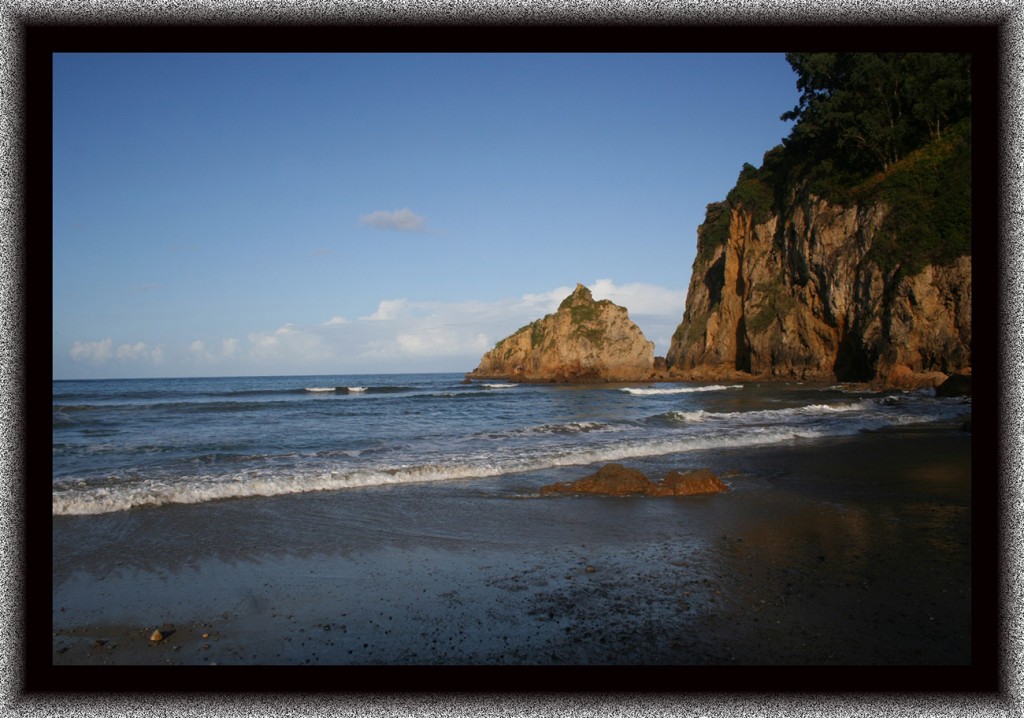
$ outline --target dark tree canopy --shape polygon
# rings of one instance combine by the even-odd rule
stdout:
[[[801,93],[798,106],[782,115],[782,120],[797,120],[788,142],[804,153],[833,159],[853,171],[886,170],[912,150],[941,135],[946,127],[970,115],[970,58],[967,54],[945,53],[788,53],[787,59],[797,75],[797,86]]]

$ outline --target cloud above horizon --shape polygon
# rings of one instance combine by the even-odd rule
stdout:
[[[374,228],[410,232],[416,232],[425,229],[426,219],[407,208],[402,208],[391,212],[379,210],[360,217],[359,221]]]
[[[604,278],[585,285],[590,289],[595,300],[608,300],[627,309],[631,318],[643,316],[671,318],[677,325],[681,319],[685,304],[686,290],[678,290],[642,283],[630,283],[618,285],[612,280]],[[561,302],[575,290],[575,286],[561,286],[547,292],[532,294],[524,294],[514,306],[519,309],[549,312],[554,311]]]
[[[73,342],[70,352],[71,360],[80,361],[90,361],[96,363],[104,362],[112,357],[113,340],[108,337],[99,341],[85,342],[77,340]]]
[[[686,289],[668,289],[663,287],[641,283],[633,283],[617,285],[610,279],[598,279],[590,288],[595,299],[607,299],[627,309],[631,317],[650,315],[667,315],[675,317],[676,324],[681,321],[685,305]]]
[[[327,343],[324,336],[318,333],[318,327],[303,327],[288,323],[271,332],[252,332],[247,336],[250,343],[249,356],[257,359],[278,361],[285,360],[300,365],[308,364],[312,362],[332,359],[335,355],[334,348]]]
[[[94,365],[135,363],[140,369],[157,361],[185,375],[198,370],[251,375],[266,373],[373,373],[377,371],[442,371],[471,370],[485,351],[518,328],[557,310],[559,303],[575,289],[565,285],[552,290],[489,301],[469,300],[457,302],[419,301],[403,297],[379,300],[375,311],[354,321],[339,315],[318,323],[287,323],[275,329],[257,328],[242,334],[246,339],[208,337],[181,343],[177,348],[152,347],[142,342],[115,344],[110,337],[97,341],[75,341],[69,350],[72,361]],[[639,283],[617,284],[609,279],[599,279],[587,285],[596,299],[608,299],[626,308],[647,337],[656,343],[656,353],[663,355],[684,311],[685,291]]]
[[[392,300],[387,299],[379,301],[378,308],[373,314],[364,317],[360,317],[360,321],[388,321],[396,318],[403,312],[409,308],[410,304],[407,299],[398,299]]]
[[[74,340],[69,353],[72,360],[76,362],[85,361],[97,365],[105,363],[113,359],[120,361],[132,361],[145,360],[157,364],[161,363],[164,359],[164,348],[160,346],[150,347],[143,342],[127,343],[119,345],[115,350],[112,338],[108,337],[98,341],[86,341]]]

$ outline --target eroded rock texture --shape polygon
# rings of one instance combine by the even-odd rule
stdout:
[[[474,378],[505,378],[520,381],[543,382],[601,382],[646,380],[652,377],[655,368],[654,345],[629,318],[627,310],[607,300],[595,301],[589,289],[579,283],[571,295],[562,302],[557,311],[524,327],[497,343],[494,348],[484,355],[478,367],[467,376]]]
[[[870,255],[872,237],[884,218],[885,206],[843,208],[812,198],[795,205],[784,217],[776,215],[757,225],[742,207],[732,208],[728,235],[723,244],[703,248],[694,262],[683,319],[674,336],[666,359],[670,370],[680,378],[701,380],[742,373],[767,378],[806,380],[874,381],[901,388],[935,386],[951,374],[971,371],[971,256],[962,256],[946,266],[927,266],[913,277],[880,268]]]

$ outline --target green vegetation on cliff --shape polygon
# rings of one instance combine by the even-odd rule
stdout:
[[[600,323],[600,309],[613,304],[609,299],[595,301],[590,290],[582,285],[578,285],[577,289],[560,303],[558,312],[568,312],[573,326],[572,335],[587,340],[597,348],[603,347],[606,339],[606,333],[604,325]],[[550,314],[521,327],[510,335],[498,341],[491,351],[491,355],[506,363],[515,351],[516,345],[513,339],[528,333],[532,350],[539,350],[549,336],[549,324],[554,315]]]
[[[764,331],[774,324],[776,320],[781,320],[791,312],[797,302],[791,295],[787,293],[781,279],[777,278],[761,289],[765,297],[765,301],[761,308],[746,321],[746,330],[753,334],[758,334]]]
[[[578,285],[575,291],[561,302],[558,309],[559,312],[569,312],[573,329],[572,334],[577,337],[585,339],[598,348],[604,346],[605,336],[605,326],[596,323],[600,317],[600,308],[613,305],[608,299],[595,301],[590,290],[582,285]]]
[[[942,139],[933,141],[900,162],[872,188],[865,188],[863,193],[872,199],[877,197],[889,208],[882,225],[874,236],[871,254],[884,270],[901,268],[904,274],[913,275],[929,264],[947,264],[960,256],[971,254],[971,176],[970,121],[965,120],[952,128]]]
[[[541,320],[537,320],[530,325],[531,331],[531,348],[536,349],[541,346],[545,337],[545,330],[543,322]]]
[[[797,86],[801,93],[799,104],[781,118],[796,121],[785,142],[766,153],[760,169],[745,163],[735,185],[724,201],[708,205],[705,221],[698,229],[698,261],[707,262],[727,238],[733,209],[743,209],[756,225],[785,212],[787,205],[805,193],[842,205],[883,203],[889,210],[873,241],[871,256],[886,271],[913,275],[929,264],[944,264],[971,251],[971,133],[970,58],[964,53],[791,53],[786,56],[797,75]]]
[[[771,218],[775,205],[774,191],[769,174],[745,163],[734,188],[729,192],[725,201],[713,203],[707,206],[705,222],[698,228],[698,255],[705,261],[709,260],[717,248],[726,242],[729,232],[732,208],[743,208],[748,212],[755,224],[763,223]]]

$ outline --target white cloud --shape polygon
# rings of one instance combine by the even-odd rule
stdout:
[[[127,343],[119,345],[115,351],[112,339],[108,337],[102,340],[93,342],[74,341],[70,351],[70,355],[73,361],[88,361],[94,364],[100,364],[113,359],[120,361],[151,361],[158,364],[164,360],[164,350],[162,346],[150,347],[145,342]]]
[[[287,324],[272,332],[253,332],[248,335],[250,346],[249,354],[253,357],[262,360],[291,362],[301,366],[315,362],[334,358],[335,352],[313,328],[298,327],[292,324]]]
[[[362,320],[371,321],[384,321],[393,320],[397,318],[410,307],[410,303],[405,299],[386,300],[379,301],[378,310],[369,316],[359,318]]]
[[[192,358],[208,363],[215,361],[216,357],[206,349],[205,343],[201,340],[194,340],[189,347],[189,352]]]
[[[82,363],[118,363],[126,370],[130,362],[163,362],[165,366],[183,362],[182,370],[191,365],[193,371],[211,371],[230,374],[370,373],[378,371],[468,371],[476,366],[481,356],[497,341],[521,327],[556,310],[559,303],[573,291],[574,285],[490,301],[470,300],[459,302],[424,301],[413,298],[380,299],[374,312],[357,320],[335,315],[325,322],[306,325],[289,323],[274,329],[257,329],[234,337],[187,340],[172,351],[142,342],[116,344],[109,338],[91,342],[77,341],[71,346],[71,360]],[[669,340],[682,316],[685,292],[644,284],[616,284],[607,278],[588,283],[597,299],[607,298],[625,307],[648,338],[656,342],[656,354],[665,355]]]
[[[402,208],[393,212],[381,211],[376,211],[370,214],[364,215],[359,218],[360,222],[376,228],[400,231],[418,231],[424,229],[426,219],[406,208]]]
[[[465,335],[452,328],[446,327],[428,327],[420,328],[418,332],[398,335],[395,339],[400,353],[413,356],[435,357],[444,356],[456,356],[471,353],[483,353],[490,348],[486,335],[481,333],[474,336]]]
[[[666,318],[678,324],[684,311],[686,291],[666,288],[642,283],[632,283],[620,285],[609,279],[599,279],[586,285],[590,289],[595,300],[607,299],[618,305],[627,308],[632,319],[643,316]],[[574,291],[575,286],[564,285],[545,292],[525,294],[509,305],[509,310],[518,313],[534,313],[538,319],[545,314],[554,312],[562,301]]]
[[[112,357],[113,340],[109,337],[102,340],[94,342],[90,342],[74,341],[70,353],[72,360],[76,361],[87,360],[96,363],[107,361]]]
[[[138,342],[133,345],[124,344],[118,347],[117,356],[118,360],[133,360],[148,355],[146,343]]]
[[[405,334],[396,336],[396,341],[402,352],[415,355],[434,354],[443,349],[451,337],[451,332],[440,332],[435,329],[417,334]]]
[[[205,342],[197,339],[189,345],[188,352],[191,359],[210,364],[222,361],[226,359],[234,359],[239,357],[239,341],[233,337],[220,341],[220,353],[208,348]]]
[[[563,286],[546,292],[534,294],[524,294],[514,305],[517,310],[526,311],[540,312],[541,315],[554,312],[562,301],[573,292],[575,287]]]
[[[681,321],[685,305],[686,290],[669,289],[658,286],[640,283],[617,285],[610,279],[598,279],[590,288],[595,299],[607,299],[616,304],[627,308],[631,317],[642,315],[668,315],[676,317],[676,322]]]

